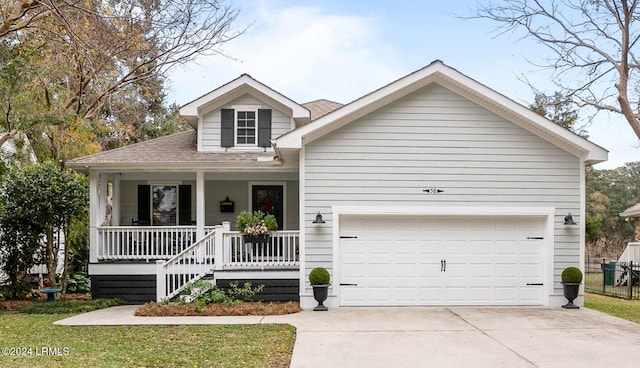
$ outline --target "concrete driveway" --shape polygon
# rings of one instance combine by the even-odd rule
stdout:
[[[298,328],[291,368],[328,367],[546,367],[590,367],[635,366],[640,364],[640,325],[587,309],[565,310],[558,308],[506,308],[451,307],[447,308],[348,308],[334,309],[327,312],[307,312],[285,318]]]
[[[297,327],[297,336],[290,368],[335,367],[510,367],[541,367],[548,368],[621,366],[630,367],[640,363],[640,325],[587,309],[565,310],[561,308],[523,307],[344,308],[332,309],[327,312],[304,312],[288,316],[210,317],[134,317],[135,306],[123,306],[87,313],[56,322],[62,325],[190,324],[231,324],[288,323]]]

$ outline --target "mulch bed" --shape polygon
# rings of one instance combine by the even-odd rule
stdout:
[[[29,305],[35,302],[39,302],[46,301],[47,297],[46,294],[37,292],[41,296],[38,298],[33,298],[17,300],[8,300],[0,301],[0,310],[4,311],[13,312],[17,311],[24,306]],[[91,298],[90,294],[82,294],[75,293],[71,294],[66,294],[64,297],[65,300],[75,301],[79,301],[90,300]],[[57,300],[60,299],[60,294],[56,295]]]
[[[137,309],[135,316],[238,316],[261,315],[281,315],[297,313],[301,311],[299,303],[295,302],[264,303],[262,302],[246,302],[240,305],[232,305],[223,303],[219,304],[210,304],[206,306],[206,309],[194,303],[184,304],[174,303],[164,304],[148,303]]]
[[[223,304],[211,304],[206,306],[206,309],[194,303],[186,304],[174,303],[164,304],[148,303],[137,309],[136,316],[238,316],[261,315],[281,315],[297,313],[302,310],[298,302],[274,302],[270,303],[260,302],[246,302],[240,305]],[[18,300],[8,300],[0,301],[0,310],[6,312],[17,312],[23,307],[33,303],[46,301],[47,298],[45,293],[39,293],[41,297]],[[91,294],[80,294],[74,293],[64,295],[64,300],[77,301],[82,301],[91,300]],[[62,298],[57,293],[57,300]]]

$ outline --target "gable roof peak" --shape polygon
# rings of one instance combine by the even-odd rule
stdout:
[[[432,83],[436,83],[529,131],[589,163],[606,162],[608,151],[539,115],[533,111],[451,67],[447,66],[440,60],[435,60],[428,65],[404,76],[317,119],[306,125],[280,136],[275,143],[281,149],[300,149],[304,142],[309,143],[357,119]]]
[[[310,120],[310,111],[296,102],[250,76],[249,74],[243,73],[237,78],[184,105],[180,109],[180,115],[197,129],[198,120],[207,113],[224,105],[245,94],[249,94],[258,99],[289,115],[299,124],[304,124]]]

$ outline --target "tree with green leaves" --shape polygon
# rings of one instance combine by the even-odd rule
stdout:
[[[17,283],[19,278],[37,259],[38,250],[42,250],[48,269],[48,277],[52,286],[57,286],[56,270],[61,242],[60,236],[56,236],[58,232],[62,233],[65,239],[70,239],[70,227],[75,218],[81,217],[86,210],[88,195],[86,179],[68,169],[62,169],[56,164],[49,162],[20,169],[14,169],[4,179],[0,185],[0,201],[3,205],[0,214],[0,252],[2,256],[3,268],[13,283]],[[65,246],[62,281],[62,287],[64,292],[69,248]]]
[[[579,115],[576,106],[569,96],[565,96],[560,92],[556,92],[552,95],[549,95],[540,92],[536,93],[534,103],[529,106],[531,110],[576,134],[588,139],[588,133],[583,129],[576,126]]]
[[[616,257],[621,253],[627,242],[634,239],[634,229],[631,223],[618,215],[629,207],[640,202],[640,161],[625,164],[624,166],[609,170],[598,170],[592,169],[588,171],[586,177],[587,217],[586,222],[588,226],[586,236],[588,243],[587,248],[592,251],[592,255]]]
[[[65,160],[102,149],[144,140],[142,125],[163,113],[165,76],[171,68],[184,64],[200,56],[222,54],[221,46],[242,34],[245,29],[233,29],[232,25],[238,15],[238,9],[228,0],[165,0],[151,1],[129,0],[119,1],[85,0],[7,0],[0,7],[0,42],[6,46],[38,51],[24,56],[21,64],[30,74],[22,75],[19,70],[9,76],[25,78],[13,92],[14,100],[29,96],[29,109],[20,109],[14,102],[13,115],[21,117],[23,124],[14,129],[30,129],[26,132],[41,159]],[[13,131],[4,126],[5,130],[0,127],[0,139]]]

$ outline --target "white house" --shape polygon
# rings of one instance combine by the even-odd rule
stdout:
[[[265,299],[299,299],[304,309],[315,305],[307,278],[311,268],[325,266],[333,276],[328,306],[489,305],[563,305],[560,274],[565,267],[584,265],[585,166],[607,160],[608,152],[438,61],[343,106],[324,99],[301,105],[245,74],[182,107],[180,112],[194,130],[73,160],[67,165],[91,177],[91,274],[94,296],[120,296],[136,301],[172,297],[187,281],[204,276],[223,286],[231,280],[249,280],[267,285]],[[235,217],[243,209],[268,211],[277,217],[281,230],[273,234],[267,246],[246,245],[234,227]],[[112,221],[106,221],[107,198],[112,198]],[[571,214],[575,224],[565,224],[567,215]]]

